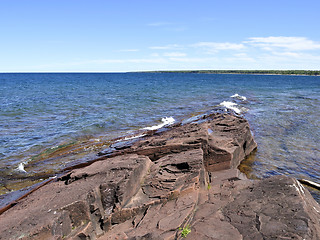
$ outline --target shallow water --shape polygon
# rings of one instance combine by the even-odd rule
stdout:
[[[238,111],[248,119],[258,145],[258,150],[250,159],[246,165],[247,174],[253,177],[261,178],[278,174],[284,174],[300,178],[305,178],[320,183],[319,146],[320,138],[319,129],[320,77],[312,76],[247,75],[209,74],[157,73],[78,73],[22,74],[0,74],[0,194],[15,190],[27,185],[54,175],[62,169],[78,162],[86,161],[94,158],[97,151],[108,146],[112,138],[130,133],[131,131],[162,124],[161,119],[165,117],[173,117],[177,122],[198,113],[207,111],[220,104]],[[315,198],[319,197],[315,191]],[[246,99],[240,97],[245,95]]]

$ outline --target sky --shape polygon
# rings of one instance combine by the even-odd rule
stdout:
[[[0,0],[0,72],[115,72],[169,70],[227,70],[231,69],[283,70],[291,69],[312,70],[320,70],[320,0],[314,0],[191,0],[46,0]]]

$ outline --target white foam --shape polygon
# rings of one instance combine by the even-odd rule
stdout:
[[[239,105],[233,102],[225,101],[224,101],[220,103],[220,106],[222,106],[232,110],[238,114],[242,113],[241,112],[241,111],[237,106]]]
[[[162,118],[162,122],[161,124],[150,127],[143,128],[143,129],[148,130],[156,130],[161,128],[165,126],[173,124],[175,121],[176,120],[172,117],[164,117],[166,118]]]
[[[139,138],[144,136],[147,134],[142,134],[140,135],[133,136],[127,137],[126,137],[123,139],[127,141],[128,140]],[[121,141],[120,139],[119,141]]]
[[[115,143],[119,142],[126,141],[142,137],[146,135],[147,134],[143,134],[139,135],[135,135],[127,136],[125,138],[121,138],[115,141]]]
[[[25,169],[24,168],[24,163],[20,163],[18,167],[17,168],[18,171],[26,173]]]
[[[248,99],[244,96],[242,96],[236,93],[237,94],[235,94],[230,97],[235,98],[236,98],[243,101],[246,101]]]

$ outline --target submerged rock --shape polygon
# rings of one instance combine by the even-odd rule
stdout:
[[[285,177],[279,177],[258,181],[247,180],[236,168],[239,164],[256,146],[246,120],[233,115],[216,113],[186,124],[176,125],[165,131],[153,132],[139,140],[115,144],[99,154],[92,164],[83,168],[75,169],[33,192],[1,215],[0,222],[0,239],[171,239],[180,239],[183,229],[189,229],[184,234],[187,239],[273,239],[278,237],[296,239],[320,239],[320,209],[307,190],[294,179]]]

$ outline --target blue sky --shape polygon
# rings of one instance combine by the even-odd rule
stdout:
[[[155,70],[235,69],[295,69],[320,70],[320,33],[319,29],[320,19],[320,0],[241,0],[199,0],[195,1],[187,0],[75,0],[0,0],[0,72],[113,72]]]

